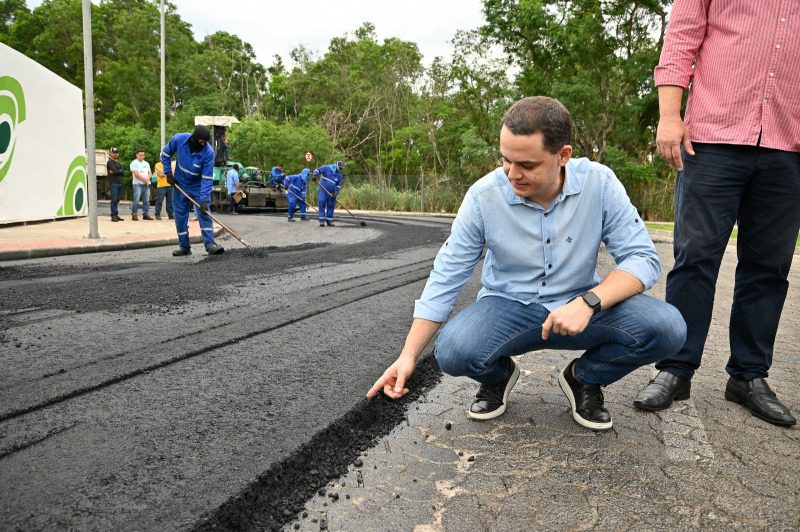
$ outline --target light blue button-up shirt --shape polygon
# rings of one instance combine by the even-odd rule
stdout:
[[[231,195],[238,191],[239,177],[239,173],[232,167],[228,172],[226,176],[226,186],[228,194]]]
[[[643,222],[629,199],[623,186],[608,167],[584,158],[570,160],[566,166],[566,177],[562,191],[547,209],[515,194],[502,167],[486,175],[470,187],[453,223],[450,235],[436,256],[434,266],[421,297],[416,301],[414,317],[439,322],[445,322],[461,289],[471,275],[485,247],[486,251],[478,299],[489,296],[503,297],[526,304],[539,303],[551,311],[598,284],[601,279],[596,270],[601,242],[615,260],[617,269],[630,273],[648,289],[658,280],[661,268],[657,252]]]

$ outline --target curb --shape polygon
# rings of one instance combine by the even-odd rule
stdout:
[[[0,251],[0,261],[22,260],[91,253],[130,250],[175,245],[179,244],[177,236],[175,238],[152,240],[145,240],[123,243],[101,243],[76,246]],[[190,242],[194,244],[203,242],[202,236],[195,236],[190,238]],[[222,227],[214,232],[215,239],[225,231]]]

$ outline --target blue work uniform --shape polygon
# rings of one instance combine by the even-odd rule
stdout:
[[[308,176],[311,169],[305,168],[298,174],[286,176],[283,181],[283,187],[287,190],[288,208],[288,219],[292,221],[295,210],[299,207],[301,217],[302,221],[307,219],[306,212],[306,195]]]
[[[280,168],[276,166],[271,169],[270,181],[270,185],[274,188],[276,188],[282,183],[284,178],[286,177],[286,173]]]
[[[178,133],[171,138],[166,146],[162,149],[161,158],[164,168],[170,168],[173,155],[177,158],[174,175],[179,187],[197,203],[210,202],[213,183],[214,152],[210,144],[206,144],[200,151],[192,152],[189,144],[190,133]],[[173,207],[180,248],[190,249],[188,226],[189,215],[192,205],[189,199],[177,190],[173,197]],[[205,247],[207,249],[214,244],[213,222],[209,216],[197,209],[197,214]]]
[[[343,178],[341,172],[336,163],[317,168],[312,175],[319,178],[318,193],[318,212],[320,225],[326,224],[331,225],[333,221],[336,198],[341,189]]]

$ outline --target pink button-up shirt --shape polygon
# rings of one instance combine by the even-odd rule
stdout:
[[[760,136],[760,146],[787,151],[800,152],[800,0],[674,0],[660,61],[655,70],[656,86],[669,85],[690,87],[684,120],[693,141],[725,144],[756,145]]]

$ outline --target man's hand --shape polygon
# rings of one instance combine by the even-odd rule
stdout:
[[[167,181],[170,186],[174,186],[177,182],[176,178],[174,176],[171,172],[165,174],[166,178]]]
[[[366,394],[366,398],[374,398],[382,388],[384,395],[392,399],[399,399],[408,393],[409,389],[405,387],[406,383],[413,373],[416,366],[416,361],[413,356],[401,354],[395,362],[387,368],[383,374]]]
[[[678,170],[683,170],[683,163],[680,149],[682,144],[688,154],[693,156],[695,153],[691,141],[689,132],[684,123],[680,118],[662,118],[658,124],[656,142],[660,156],[668,163]]]
[[[593,311],[583,299],[579,297],[560,307],[552,311],[542,325],[542,339],[547,341],[552,333],[558,334],[564,336],[574,336],[582,332],[589,323],[593,315]]]
[[[203,214],[207,214],[209,211],[209,206],[207,201],[204,201],[200,203],[200,209]]]

